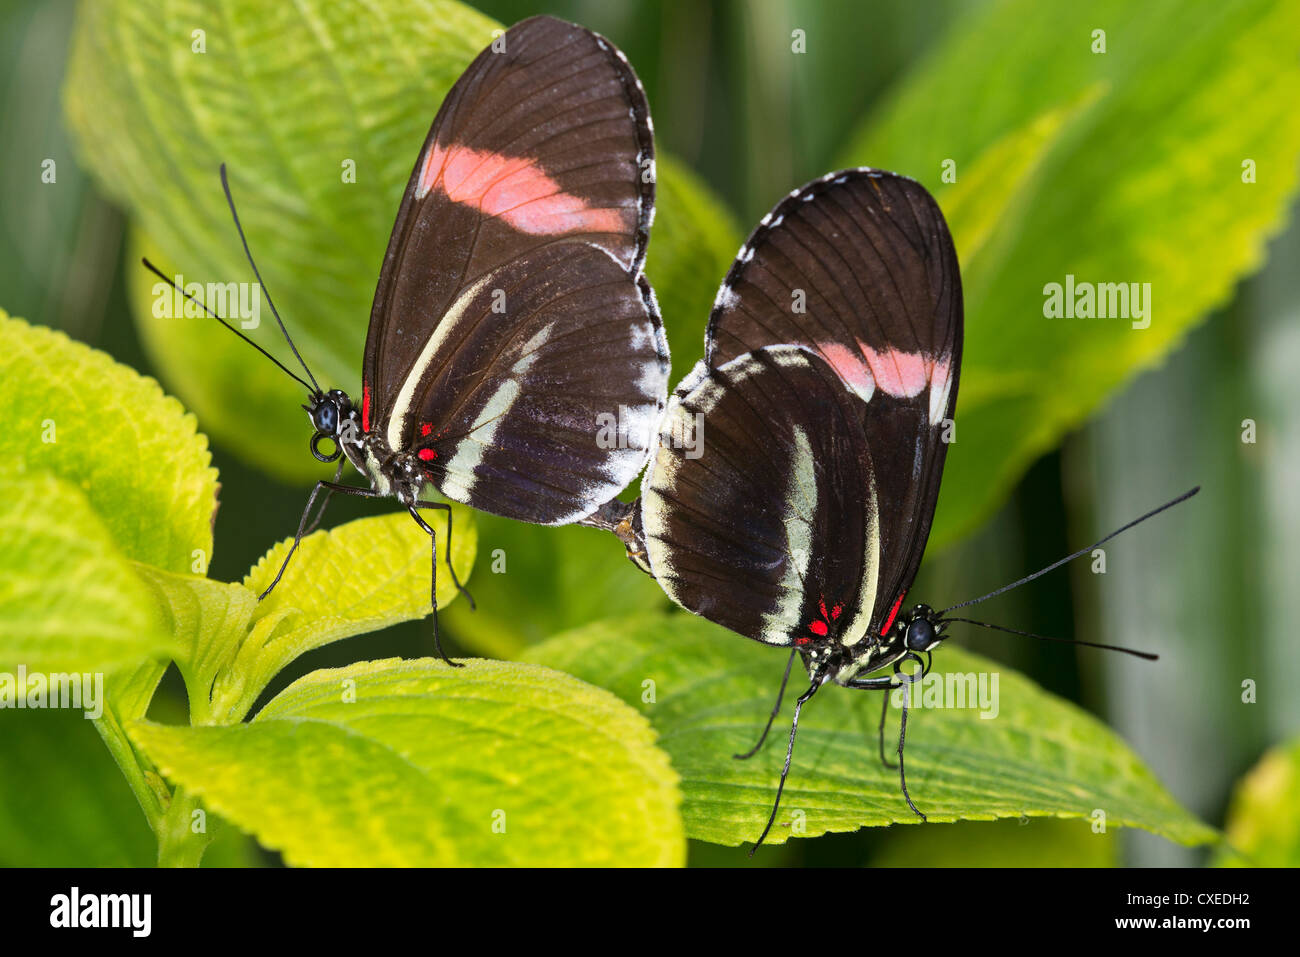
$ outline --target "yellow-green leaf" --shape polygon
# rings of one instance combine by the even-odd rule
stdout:
[[[934,675],[954,675],[954,697],[957,680],[975,694],[983,680],[989,706],[914,708],[909,715],[906,755],[909,792],[931,822],[1049,816],[1103,820],[1107,827],[1138,826],[1190,845],[1212,840],[1216,833],[1179,806],[1131,750],[1100,721],[996,663],[950,646],[935,654]],[[793,698],[807,687],[797,665],[784,711],[763,751],[747,762],[731,758],[754,744],[773,705],[786,654],[746,640],[691,615],[674,614],[600,622],[556,637],[527,651],[525,660],[564,670],[612,691],[651,719],[683,780],[687,834],[693,838],[731,846],[756,839],[769,814],[785,749]],[[880,766],[875,735],[881,707],[881,695],[831,686],[824,687],[805,708],[780,816],[768,840],[780,844],[793,833],[805,837],[895,823],[919,823],[900,795],[898,772]],[[885,739],[897,743],[898,726],[896,710]]]
[[[217,483],[205,437],[196,432],[195,421],[176,400],[163,394],[158,384],[104,354],[55,331],[13,319],[0,311],[0,378],[10,399],[5,429],[0,430],[0,462],[7,471],[48,471],[81,489],[117,548],[127,557],[173,571],[205,571],[212,552],[212,520],[216,505]]]
[[[87,676],[137,664],[166,650],[172,644],[158,621],[155,600],[97,516],[88,498],[79,488],[44,471],[17,475],[0,472],[0,670],[16,683],[9,692],[24,695],[24,688],[17,683],[16,669],[23,666],[29,674],[74,673]]]
[[[1300,739],[1294,739],[1265,753],[1258,763],[1242,778],[1234,792],[1228,812],[1224,843],[1214,861],[1221,866],[1253,866],[1294,868],[1300,865]]]
[[[304,652],[344,638],[375,631],[398,622],[426,617],[432,610],[429,591],[432,554],[430,539],[405,512],[354,521],[328,531],[319,531],[303,539],[279,585],[253,611],[249,633],[229,667],[219,676],[214,690],[215,718],[241,717],[273,676]],[[477,530],[469,509],[453,505],[452,567],[448,565],[447,512],[426,510],[424,517],[437,534],[438,552],[437,597],[441,609],[458,595],[450,570],[454,566],[463,585],[469,581],[477,544]],[[272,548],[244,579],[243,588],[258,596],[272,583],[293,541],[288,538]]]
[[[188,729],[136,722],[131,733],[169,779],[201,797],[206,805],[284,855],[288,863],[305,866],[506,866],[677,865],[685,859],[677,780],[647,721],[613,696],[560,673],[537,667],[476,660],[457,670],[433,660],[388,660],[311,673],[282,692],[248,725]]]

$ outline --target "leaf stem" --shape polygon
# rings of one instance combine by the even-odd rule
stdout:
[[[132,744],[111,710],[106,710],[103,716],[93,721],[96,728],[133,792],[151,828],[156,832],[163,820],[166,803],[165,790],[161,793],[150,781]]]
[[[173,793],[169,807],[156,828],[158,843],[158,867],[199,867],[204,852],[212,839],[205,826],[202,831],[195,832],[193,825],[194,812],[200,810],[199,799],[179,786]]]

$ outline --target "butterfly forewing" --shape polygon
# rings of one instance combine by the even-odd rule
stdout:
[[[744,355],[715,370],[702,366],[671,402],[660,433],[660,445],[643,485],[642,515],[651,570],[667,593],[683,607],[743,635],[774,645],[800,645],[827,637],[851,644],[864,636],[874,599],[878,552],[876,502],[872,489],[872,462],[855,403],[830,367],[811,350],[779,345]]]
[[[951,237],[937,204],[921,184],[894,174],[861,168],[827,175],[790,194],[768,214],[743,248],[719,292],[709,324],[706,361],[716,367],[755,349],[780,342],[807,345],[826,359],[861,402],[860,417],[871,452],[880,514],[881,581],[872,626],[886,629],[916,574],[926,542],[938,493],[957,388],[962,342],[962,299],[958,263]]]
[[[515,25],[479,55],[446,97],[417,161],[397,216],[372,310],[363,377],[362,426],[380,433],[395,452],[416,452],[446,496],[509,517],[549,524],[575,520],[616,495],[642,468],[666,391],[667,349],[653,297],[641,274],[653,202],[653,148],[645,94],[620,51],[593,32],[541,16]],[[615,445],[608,444],[610,416],[617,421]]]

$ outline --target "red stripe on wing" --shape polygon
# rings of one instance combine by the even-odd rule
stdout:
[[[437,187],[452,201],[476,208],[486,215],[500,218],[522,232],[534,235],[559,235],[583,231],[616,233],[625,231],[633,225],[632,216],[619,209],[592,208],[580,197],[567,193],[532,160],[452,144],[446,150],[436,141],[426,155],[415,196],[418,201]]]
[[[892,607],[886,619],[880,629],[881,636],[887,634],[895,619],[906,594],[906,590],[899,594]]]

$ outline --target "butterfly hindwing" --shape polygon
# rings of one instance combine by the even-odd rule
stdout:
[[[871,625],[875,631],[887,627],[915,576],[928,538],[946,453],[945,430],[949,428],[956,399],[962,343],[962,295],[956,253],[943,216],[930,194],[912,179],[877,170],[859,169],[829,174],[791,193],[768,214],[746,243],[720,289],[708,327],[706,360],[716,368],[749,351],[777,343],[803,344],[821,354],[860,401],[861,421],[871,452],[881,519],[881,581]]]
[[[432,480],[446,497],[498,515],[521,515],[538,524],[561,524],[579,519],[591,509],[584,503],[609,499],[641,470],[649,453],[662,404],[649,401],[662,382],[660,339],[637,331],[652,300],[648,285],[642,280],[643,299],[632,300],[625,294],[626,278],[621,268],[601,250],[580,245],[547,247],[527,259],[501,268],[470,288],[454,308],[456,322],[464,326],[455,349],[439,351],[434,340],[425,389],[428,395],[455,397],[417,425],[413,443]],[[493,288],[508,288],[508,321],[493,313]],[[629,385],[639,387],[647,400],[634,407],[619,407],[628,397]],[[567,270],[581,269],[587,281],[577,288],[564,280]]]
[[[745,636],[774,645],[798,645],[828,636],[849,642],[863,637],[874,600],[878,549],[872,463],[855,402],[827,363],[809,349],[776,345],[739,357],[715,370],[701,365],[673,397],[661,427],[660,444],[643,484],[641,511],[651,570],[665,591],[683,607]]]
[[[376,291],[363,372],[362,427],[381,433],[395,452],[416,452],[445,496],[514,518],[547,524],[576,520],[619,493],[641,470],[666,393],[667,348],[654,299],[641,274],[653,204],[653,146],[645,95],[625,58],[611,43],[583,28],[544,16],[512,26],[479,55],[448,93],[421,151],[401,204]],[[604,441],[609,416],[620,420],[620,445]]]

